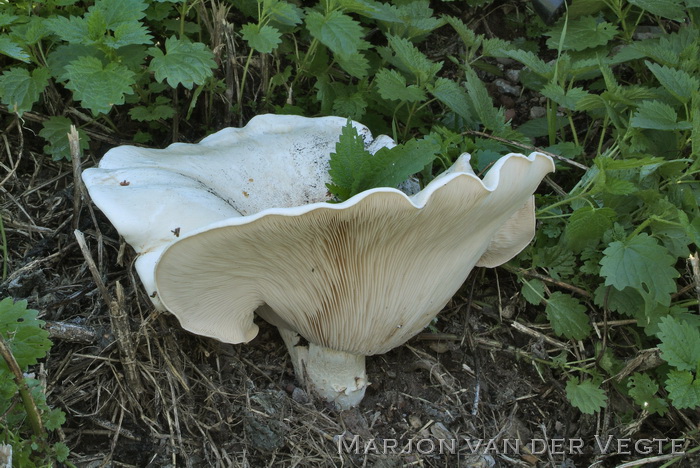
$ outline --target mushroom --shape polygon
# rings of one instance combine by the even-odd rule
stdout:
[[[253,320],[255,312],[278,328],[289,350],[297,377],[311,390],[344,409],[359,404],[369,383],[365,371],[365,356],[383,353],[400,345],[427,326],[460,287],[474,266],[494,267],[511,259],[531,241],[535,227],[533,193],[544,176],[555,168],[551,159],[543,154],[509,154],[497,161],[482,181],[472,170],[466,153],[448,170],[411,197],[394,188],[376,188],[363,192],[340,204],[325,203],[318,189],[325,184],[328,158],[346,119],[296,119],[294,125],[332,127],[315,140],[321,156],[297,155],[293,145],[285,159],[255,150],[257,159],[223,143],[216,135],[196,145],[170,147],[157,155],[157,150],[128,149],[134,157],[122,164],[118,151],[104,158],[113,161],[83,176],[94,200],[137,251],[150,257],[138,271],[145,285],[156,285],[158,304],[174,314],[186,330],[230,343],[250,342],[259,331]],[[201,198],[191,202],[186,191],[176,201],[165,200],[162,216],[141,221],[157,228],[139,238],[139,232],[121,232],[116,212],[123,214],[138,198],[109,198],[101,184],[109,178],[113,193],[126,193],[140,187],[153,198],[158,188],[148,184],[148,176],[137,177],[140,171],[156,172],[163,170],[192,179],[188,188],[194,192],[203,183]],[[207,178],[225,170],[246,176],[236,178],[236,183],[265,175],[273,179],[264,186],[275,193],[262,194],[250,188],[249,197],[234,198],[241,185],[207,182]],[[225,131],[245,141],[240,133],[268,141],[260,131],[248,132],[250,126],[274,125],[281,116],[259,116],[243,129]],[[292,171],[305,172],[307,188],[281,186],[282,174]],[[383,136],[372,142],[370,133],[356,123],[369,147],[375,149],[393,142]],[[304,164],[324,168],[312,175],[294,164],[305,157]],[[228,164],[219,160],[214,170],[205,162],[229,151]],[[270,196],[269,204],[261,203],[252,208],[248,201]],[[180,229],[177,239],[170,232],[176,223]],[[207,207],[194,217],[189,210]],[[237,159],[252,166],[239,168]],[[207,167],[205,178],[196,170]],[[126,229],[140,222],[132,218]],[[147,157],[141,160],[135,156],[141,151]],[[169,221],[171,214],[179,217],[177,222]],[[124,180],[131,182],[126,187],[117,183]]]

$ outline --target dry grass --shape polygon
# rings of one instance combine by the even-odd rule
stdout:
[[[183,332],[174,317],[154,310],[134,274],[133,255],[101,213],[93,209],[73,176],[82,168],[49,161],[31,135],[31,129],[8,116],[9,127],[0,135],[0,209],[8,241],[8,279],[0,285],[0,295],[28,299],[50,326],[55,345],[39,372],[45,381],[50,403],[63,409],[69,419],[58,435],[72,450],[71,461],[81,467],[183,466],[190,467],[320,467],[371,466],[375,467],[610,466],[641,458],[637,456],[558,455],[490,452],[485,456],[473,455],[463,438],[499,441],[547,437],[582,438],[590,450],[595,433],[602,437],[677,437],[695,427],[688,415],[674,411],[661,420],[638,414],[622,423],[621,415],[633,410],[614,401],[599,416],[583,416],[566,402],[561,375],[542,363],[562,351],[571,358],[590,356],[590,351],[559,340],[546,329],[527,324],[535,315],[524,308],[511,277],[500,270],[478,270],[443,313],[433,333],[424,333],[391,353],[368,358],[368,374],[373,383],[361,408],[340,413],[296,388],[291,364],[275,328],[260,322],[261,334],[250,344],[231,346]],[[411,441],[459,438],[459,453],[408,453],[386,456],[372,449],[353,453],[338,449],[338,440],[349,445],[356,434],[365,441],[401,439],[397,451]],[[96,161],[90,156],[81,165],[90,167]],[[694,466],[691,458],[674,466]]]

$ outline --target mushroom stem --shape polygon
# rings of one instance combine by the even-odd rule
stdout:
[[[327,401],[336,403],[342,411],[358,405],[363,398],[368,384],[365,371],[365,356],[352,354],[318,345],[310,342],[306,345],[300,345],[300,337],[297,333],[284,328],[278,328],[292,358],[295,374],[309,393],[315,393]]]

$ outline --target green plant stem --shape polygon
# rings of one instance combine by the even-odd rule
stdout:
[[[536,217],[540,218],[539,217],[541,213],[547,212],[556,207],[568,204],[575,200],[585,197],[585,192],[577,195],[560,201],[548,206],[544,207],[536,212]]]
[[[301,77],[302,74],[306,69],[310,60],[309,61],[309,57],[314,57],[319,44],[319,42],[315,37],[311,43],[306,53],[297,70],[298,70],[296,75],[290,86],[293,90]]]
[[[2,216],[0,216],[0,240],[1,244],[0,246],[0,250],[2,254],[2,261],[3,265],[2,270],[2,278],[3,282],[6,279],[7,275],[8,253],[6,235],[4,230],[4,226]]]
[[[40,413],[32,396],[29,388],[24,378],[22,371],[14,357],[9,346],[0,334],[0,355],[5,360],[14,376],[15,383],[17,384],[18,390],[30,424],[35,435],[43,441],[46,437],[46,433],[42,422]]]
[[[187,5],[188,1],[184,0],[181,7],[180,21],[179,30],[179,37],[181,40],[184,36],[185,22],[187,11]]]
[[[254,50],[251,48],[245,63],[240,86],[238,92],[239,102],[243,102],[243,93],[248,72]],[[241,113],[242,111],[242,105],[241,107]]]

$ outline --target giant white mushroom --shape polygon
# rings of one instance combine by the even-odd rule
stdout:
[[[93,200],[139,254],[136,268],[155,305],[174,314],[186,330],[230,343],[248,342],[258,334],[253,312],[278,327],[292,357],[297,378],[312,391],[346,409],[359,404],[369,383],[365,371],[365,356],[383,353],[400,345],[427,326],[460,287],[474,266],[495,267],[513,258],[531,241],[535,231],[534,192],[544,176],[555,169],[551,158],[538,152],[527,156],[512,153],[499,159],[482,180],[472,171],[467,153],[419,192],[410,196],[394,188],[376,188],[363,192],[342,203],[327,204],[328,160],[346,120],[338,117],[314,118],[268,115],[255,117],[245,128],[223,130],[196,144],[175,144],[163,150],[119,147],[108,152],[98,166],[82,174]],[[394,142],[384,135],[373,140],[367,127],[354,123],[371,153]]]

